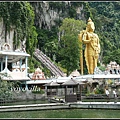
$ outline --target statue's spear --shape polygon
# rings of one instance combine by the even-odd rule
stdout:
[[[80,41],[80,65],[81,75],[83,75],[83,57],[82,44],[82,39],[83,31],[81,31],[79,35],[78,33],[78,38]]]

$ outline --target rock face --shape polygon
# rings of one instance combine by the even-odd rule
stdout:
[[[59,26],[60,22],[61,21],[65,18],[67,17],[71,17],[70,16],[69,12],[70,14],[71,6],[72,6],[71,2],[68,1],[64,2],[53,2],[55,1],[51,2],[44,1],[40,2],[31,2],[29,3],[33,6],[35,13],[35,26],[39,27],[41,29],[45,29],[50,30],[52,26],[56,26],[55,27]],[[8,32],[6,37],[7,39],[5,42],[5,26],[3,24],[3,20],[1,17],[0,22],[0,50],[4,43],[8,43],[11,47],[12,51],[13,49],[13,40],[14,30],[14,26],[11,26],[11,29],[9,34]],[[81,2],[76,3],[78,4],[76,8],[75,6],[75,10],[74,13],[76,10],[76,15],[77,19],[84,19],[84,13],[82,12],[83,8],[83,6]],[[18,49],[20,49],[23,43],[22,42]]]
[[[16,50],[13,48],[13,44],[14,32],[15,31],[14,26],[11,26],[10,32],[7,32],[6,39],[5,41],[5,27],[3,23],[3,19],[1,17],[0,19],[0,51],[4,49],[3,48],[4,44],[8,44],[10,47],[11,51],[12,51]],[[22,50],[22,46],[25,42],[25,39],[23,42],[22,41],[20,45],[18,49],[17,47],[18,52],[21,48]]]
[[[31,4],[34,8],[35,13],[36,17],[35,18],[35,22],[36,26],[40,28],[40,29],[43,28],[50,30],[52,26],[55,26],[60,23],[58,22],[62,20],[65,18],[71,16],[69,15],[71,8],[71,2],[68,1],[64,2],[56,2],[52,1],[54,2],[31,2]],[[82,13],[83,8],[83,4],[79,2],[78,1],[79,6],[78,4],[76,8],[75,6],[75,10],[74,13],[76,10],[76,14],[75,12],[77,19],[84,19],[84,13]]]
[[[6,37],[7,39],[7,41],[5,41],[5,29],[3,23],[3,19],[1,17],[0,22],[0,50],[2,50],[2,45],[3,47],[4,43],[8,43],[10,46],[12,50],[13,48],[13,44],[12,44],[13,42],[12,39],[13,41],[14,29],[11,29],[9,34],[8,32]]]

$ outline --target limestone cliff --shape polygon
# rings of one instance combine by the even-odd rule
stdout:
[[[6,37],[7,39],[7,41],[5,41],[5,28],[3,23],[3,19],[1,17],[0,22],[0,50],[2,50],[2,45],[3,47],[4,43],[8,43],[11,47],[12,50],[13,46],[13,41],[14,29],[12,29],[12,26],[9,34],[8,32]]]
[[[50,2],[44,1],[46,2],[31,2],[31,4],[34,8],[35,14],[36,15],[35,18],[35,25],[41,29],[42,28],[44,28],[50,30],[53,25],[58,26],[60,22],[61,21],[65,18],[67,17],[71,17],[70,14],[76,14],[76,19],[85,19],[84,17],[83,6],[82,2],[77,2],[76,4],[78,5],[73,5],[76,3],[72,2],[72,3],[68,1],[66,2]]]
[[[54,26],[58,27],[64,18],[69,17],[75,17],[76,15],[76,19],[85,19],[83,10],[84,6],[83,8],[84,5],[82,3],[84,2],[75,2],[77,3],[72,2],[72,3],[68,1],[62,2],[53,2],[43,1],[41,2],[31,2],[29,3],[33,6],[35,14],[35,26],[41,29],[45,29],[50,30],[52,26]],[[7,41],[5,41],[5,27],[3,23],[3,19],[1,17],[0,22],[0,50],[1,50],[4,43],[6,43],[10,44],[12,51],[13,49],[13,42],[14,30],[14,26],[11,26],[10,32],[7,32],[7,37],[6,35]],[[23,43],[21,41],[21,43],[18,49],[21,49],[21,47]],[[71,16],[73,15],[75,14],[75,16]],[[23,41],[24,43],[26,42],[24,41]],[[76,4],[78,5],[73,5]]]

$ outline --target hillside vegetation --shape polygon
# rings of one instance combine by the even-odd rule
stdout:
[[[68,73],[69,75],[73,70],[78,69],[78,71],[80,71],[79,64],[79,46],[77,42],[78,32],[79,34],[80,30],[85,29],[85,24],[86,24],[89,17],[91,17],[91,18],[95,24],[96,30],[95,28],[95,33],[97,33],[100,39],[101,49],[101,51],[99,61],[99,67],[102,63],[103,64],[107,65],[110,61],[116,61],[119,65],[120,63],[120,58],[119,60],[120,52],[120,13],[119,8],[120,10],[120,3],[119,1],[113,2],[104,2],[100,1],[102,2],[72,2],[68,3],[64,2],[47,2],[47,5],[43,2],[0,2],[0,17],[3,18],[4,22],[5,30],[6,32],[11,30],[10,29],[11,25],[15,26],[16,30],[15,31],[13,40],[14,48],[18,46],[20,41],[26,38],[26,51],[32,56],[29,60],[29,64],[30,70],[29,72],[33,72],[35,67],[41,66],[41,68],[45,74],[45,75],[50,74],[52,74],[44,66],[33,58],[33,53],[35,49],[35,48],[39,48],[41,50],[55,62],[63,71]],[[62,37],[62,33],[59,28],[63,25],[63,21],[68,18],[68,23],[72,20],[76,21],[77,24],[77,20],[83,22],[83,26],[80,26],[80,29],[77,28],[78,31],[75,32],[73,36],[69,36],[73,34],[72,30],[67,36],[67,44]],[[52,13],[50,12],[57,13],[57,17],[53,16],[49,16],[49,21],[45,21],[44,17],[48,17],[48,13]],[[70,26],[65,26],[67,30],[71,29]],[[68,51],[72,51],[71,54],[67,54],[66,50]],[[84,62],[85,70],[84,68],[85,73],[87,73],[85,64]],[[49,23],[47,23],[51,20],[53,20]],[[73,46],[69,44],[74,44]],[[74,50],[78,51],[77,52],[73,51]],[[76,27],[72,28],[76,29]],[[75,43],[73,42],[76,41]],[[78,50],[77,48],[78,45]],[[75,60],[72,59],[74,58]]]

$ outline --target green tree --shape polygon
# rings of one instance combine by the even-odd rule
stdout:
[[[89,2],[90,7],[92,11],[91,11],[94,16],[93,17],[95,22],[96,28],[96,32],[98,33],[100,40],[101,45],[100,62],[106,64],[107,64],[111,61],[116,61],[119,65],[120,63],[120,62],[118,58],[119,51],[120,47],[120,34],[119,36],[120,28],[120,12],[118,8],[120,8],[120,2],[116,1],[114,2]]]
[[[14,28],[13,46],[13,48],[14,50],[18,48],[21,42],[26,39],[26,51],[31,55],[31,59],[28,61],[30,66],[30,69],[35,66],[31,66],[33,65],[33,54],[36,47],[38,41],[37,40],[37,35],[38,35],[36,31],[36,27],[34,25],[34,21],[35,15],[33,7],[31,6],[29,2],[24,2],[25,1],[21,2],[0,2],[0,20],[3,19],[3,23],[5,27],[5,42],[8,42],[6,36],[7,38],[7,33],[10,33],[10,30]]]
[[[69,75],[73,70],[78,69],[79,69],[80,59],[80,44],[81,44],[78,38],[78,35],[80,32],[85,26],[85,25],[84,21],[80,20],[76,20],[72,18],[73,19],[69,18],[65,18],[62,23],[62,24],[59,29],[60,33],[59,51],[59,55],[61,58],[60,63],[62,67],[67,69],[67,75]]]
[[[10,81],[4,80],[1,79],[4,77],[10,77],[6,74],[2,73],[0,73],[0,98],[5,99],[11,98],[12,94],[11,89],[14,85],[14,83]]]

